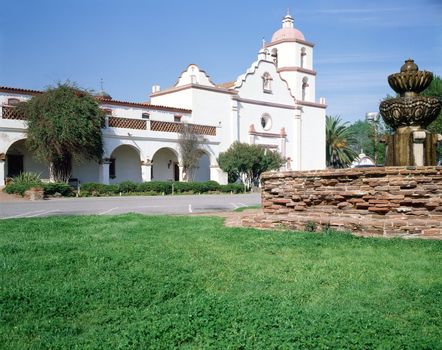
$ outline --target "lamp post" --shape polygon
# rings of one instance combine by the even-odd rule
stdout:
[[[367,113],[366,114],[366,120],[372,124],[373,130],[373,135],[374,155],[374,162],[376,166],[377,164],[377,157],[378,153],[377,148],[377,123],[379,119],[380,115],[378,112],[369,112]]]

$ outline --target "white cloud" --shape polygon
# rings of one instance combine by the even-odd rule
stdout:
[[[367,9],[350,8],[332,9],[320,10],[319,13],[328,14],[339,14],[337,15],[344,14],[344,15],[351,14],[364,14],[375,13],[394,12],[403,11],[404,9],[403,7],[389,8],[383,8],[375,7],[377,8]]]

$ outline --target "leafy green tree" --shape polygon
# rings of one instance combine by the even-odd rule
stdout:
[[[21,103],[17,108],[27,116],[27,138],[26,143],[29,150],[41,161],[47,163],[50,167],[52,176],[56,182],[67,182],[71,176],[72,160],[78,161],[91,159],[100,160],[103,152],[103,146],[101,130],[102,118],[102,113],[95,98],[87,92],[68,83],[64,83],[48,89],[42,94],[36,95],[26,102]]]
[[[431,83],[427,89],[422,92],[422,95],[427,96],[433,96],[437,97],[442,100],[442,80],[440,76],[435,75]],[[435,120],[429,125],[427,129],[433,133],[442,134],[442,110],[438,116],[436,120]],[[439,161],[442,157],[442,144],[437,150]]]
[[[240,178],[246,189],[250,189],[252,184],[258,184],[260,175],[264,172],[270,170],[275,170],[280,168],[284,162],[284,160],[279,152],[270,151],[259,145],[252,145],[236,142],[231,145],[227,151],[220,153],[218,160],[221,169],[229,174],[229,179],[236,179]]]
[[[348,167],[358,154],[352,149],[351,145],[356,143],[356,140],[354,136],[354,132],[347,126],[348,122],[343,123],[339,116],[331,117],[333,116],[326,116],[326,158],[327,166],[335,168],[341,168]]]
[[[431,83],[428,88],[421,93],[421,95],[428,96],[433,96],[437,97],[442,100],[442,80],[440,76],[435,75]],[[428,126],[428,130],[433,132],[435,133],[442,134],[442,111],[441,111],[438,116],[439,117]]]
[[[378,120],[372,122],[365,120],[359,120],[348,126],[350,132],[354,134],[354,142],[350,146],[357,154],[362,151],[367,155],[376,161],[377,164],[383,164],[385,161],[385,144],[380,142],[388,132],[388,131],[382,119],[380,117]]]

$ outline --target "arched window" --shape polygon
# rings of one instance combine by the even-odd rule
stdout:
[[[263,129],[267,131],[271,129],[272,125],[272,120],[270,115],[266,113],[261,116],[261,118],[260,123]]]
[[[305,68],[306,53],[306,48],[304,47],[301,48],[300,59],[300,66],[301,68]]]
[[[278,50],[275,48],[273,48],[271,52],[271,57],[273,58],[273,62],[274,62],[277,68],[278,65]]]
[[[15,106],[19,104],[20,102],[20,100],[16,98],[9,98],[7,104],[11,106]]]
[[[306,100],[308,96],[307,91],[308,86],[309,86],[308,82],[308,78],[306,77],[304,77],[302,81],[302,100]]]
[[[272,92],[271,81],[273,80],[269,73],[267,72],[265,72],[262,77],[263,81],[263,92],[267,93],[271,93]]]

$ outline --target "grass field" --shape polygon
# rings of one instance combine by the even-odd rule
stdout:
[[[225,228],[219,218],[191,217],[152,217],[130,214],[113,217],[63,217],[5,220],[0,222],[1,289],[0,294],[0,349],[50,348],[96,348],[217,349],[327,348],[442,349],[442,245],[440,241],[368,239],[333,233],[300,234]]]

